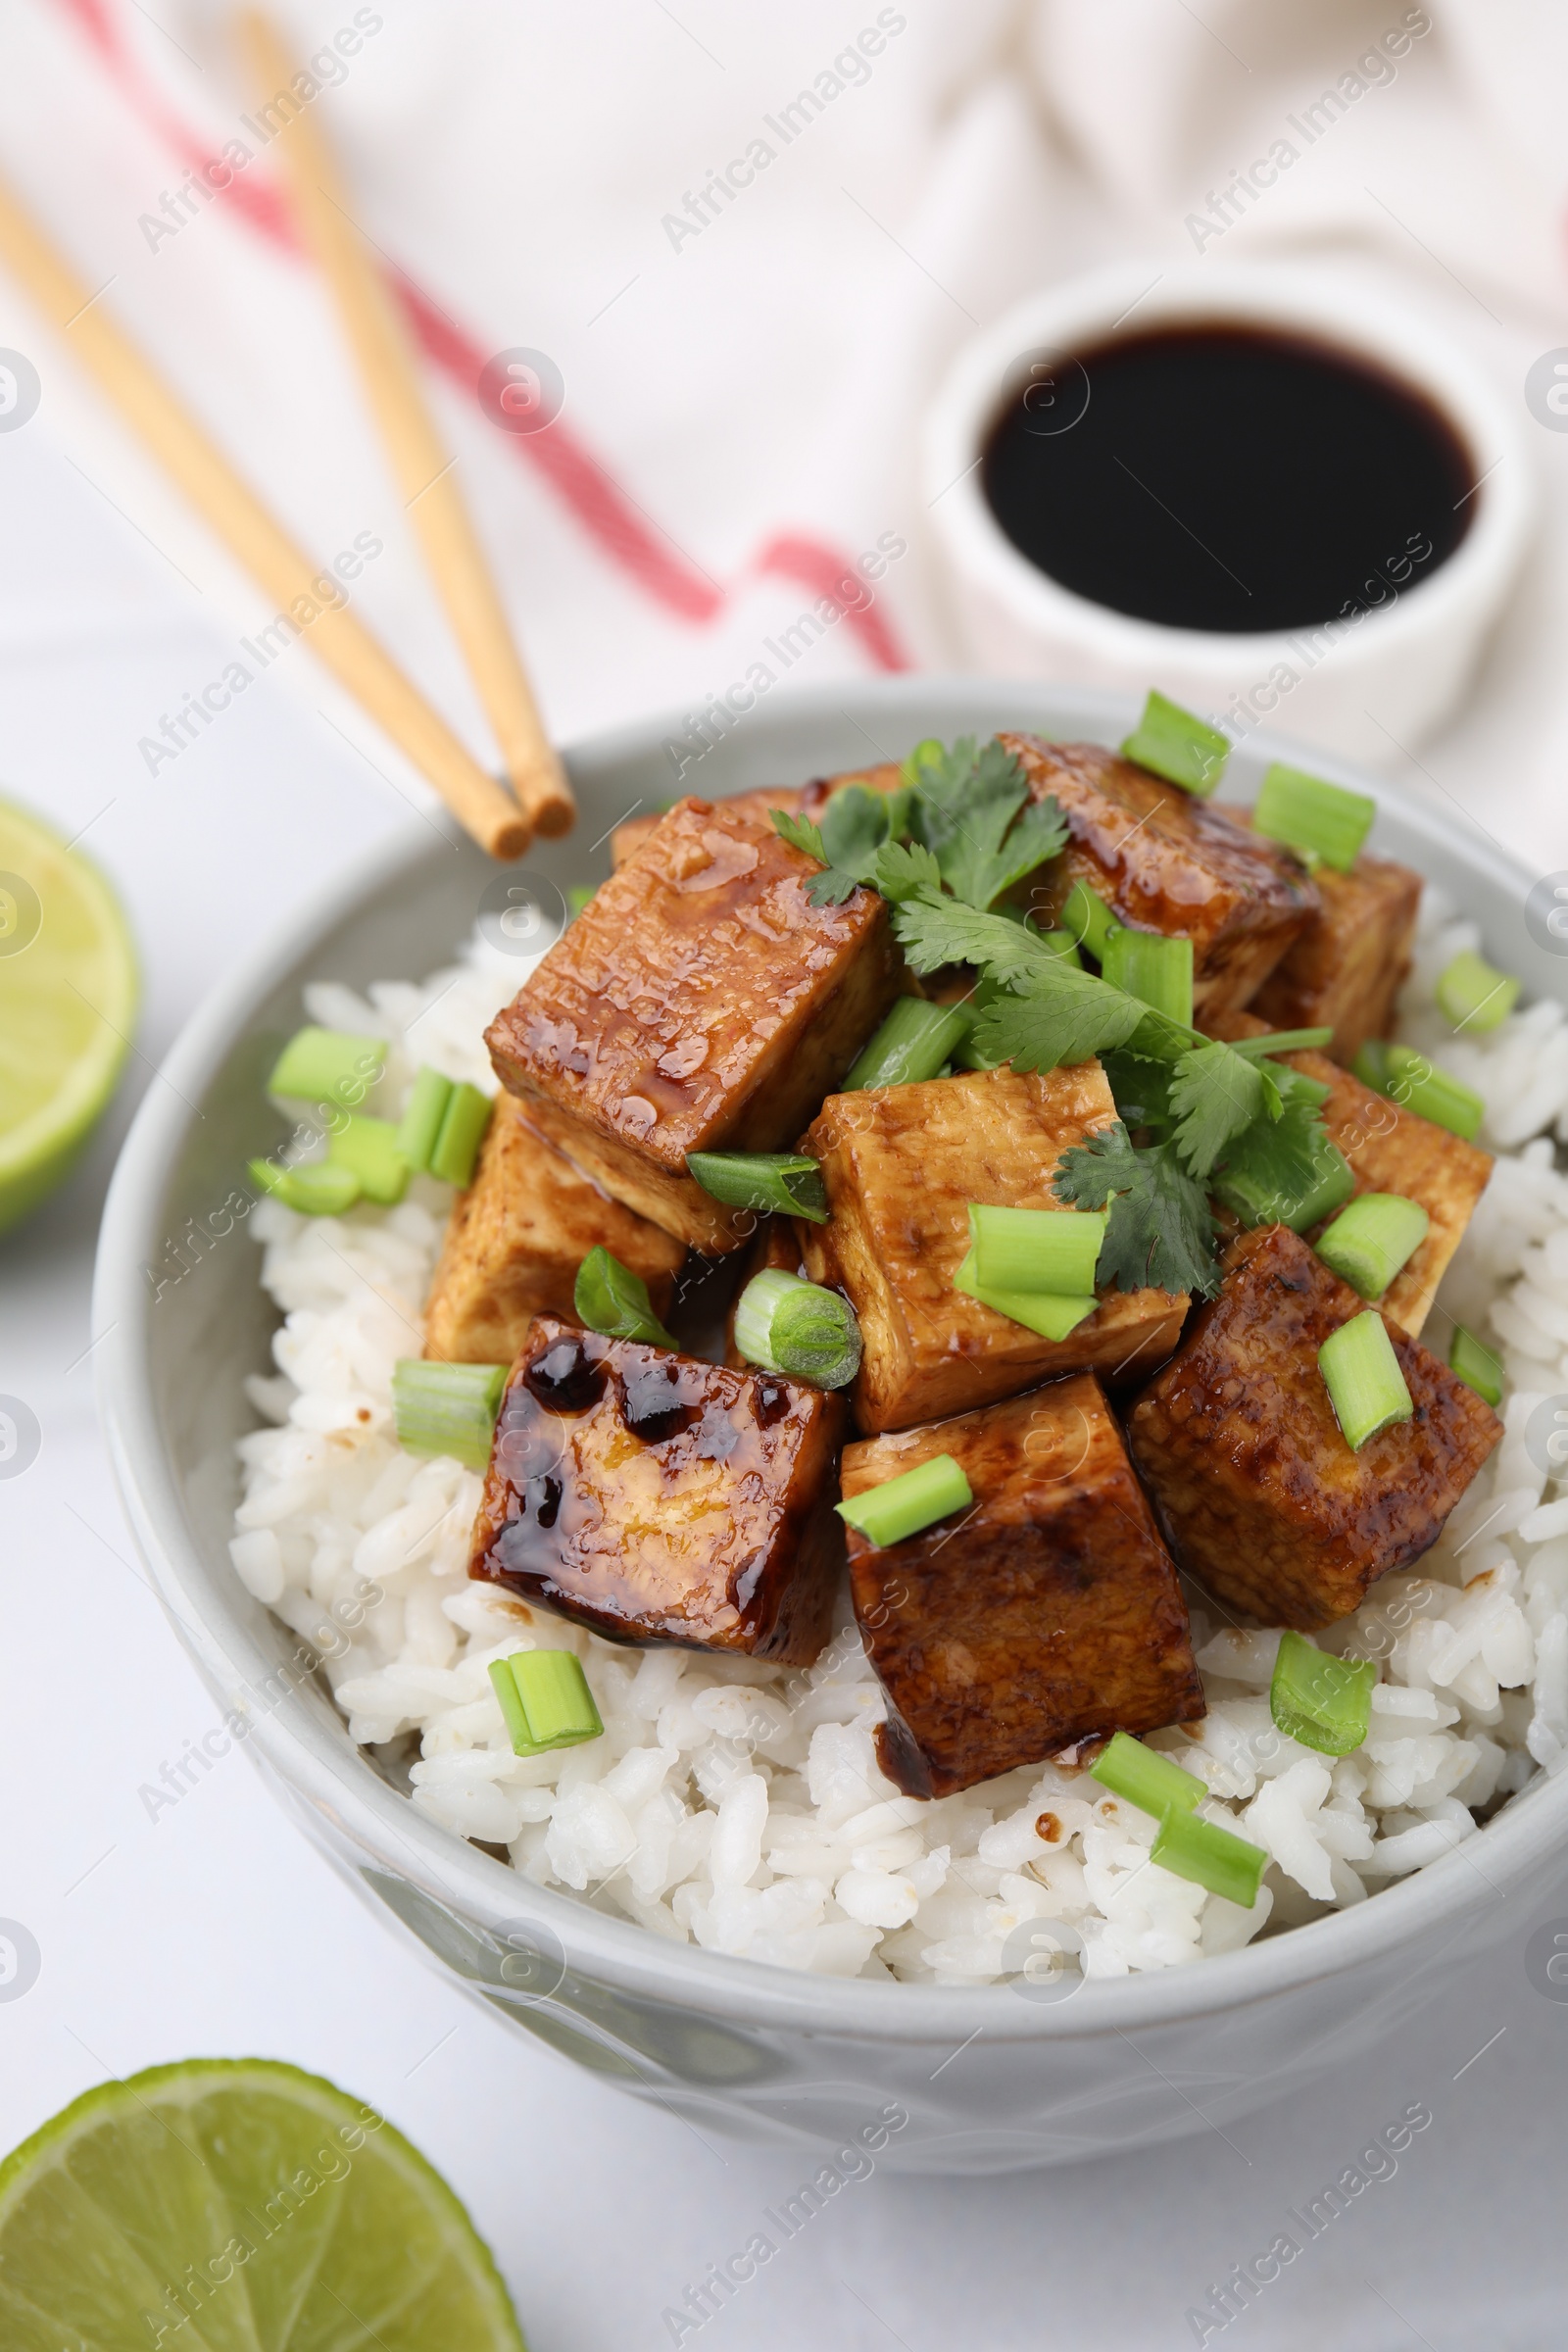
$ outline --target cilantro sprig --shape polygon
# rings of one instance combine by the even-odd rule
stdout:
[[[774,809],[770,820],[781,837],[827,868],[808,887],[811,905],[840,904],[858,887],[878,887],[879,859],[888,849],[915,848],[931,860],[919,870],[967,907],[983,911],[1061,850],[1067,838],[1067,823],[1054,800],[1034,801],[1022,764],[994,738],[982,747],[965,737],[950,749],[932,740],[917,747],[904,765],[904,783],[892,794],[878,794],[852,782],[829,797],[817,822]]]
[[[1207,1298],[1219,1287],[1214,1255],[1215,1226],[1203,1189],[1183,1165],[1171,1142],[1136,1150],[1120,1119],[1062,1154],[1052,1181],[1055,1196],[1068,1206],[1111,1211],[1097,1269],[1097,1282],[1128,1292],[1148,1287]]]
[[[962,738],[950,749],[932,741],[918,746],[904,768],[911,793],[908,822],[911,837],[935,856],[942,881],[955,898],[982,911],[1064,848],[1068,837],[1067,821],[1053,797],[1035,802],[1022,763],[995,737],[979,748],[973,738]]]
[[[1000,743],[963,739],[952,747],[923,743],[904,764],[902,787],[888,796],[851,784],[830,797],[817,823],[773,811],[778,833],[824,866],[808,888],[812,904],[839,904],[858,888],[874,888],[891,904],[895,934],[916,974],[963,964],[979,973],[972,1047],[977,1062],[1038,1072],[1102,1056],[1119,1116],[1062,1156],[1053,1180],[1057,1199],[1077,1207],[1110,1210],[1097,1274],[1101,1285],[1212,1296],[1219,1283],[1209,1192],[1307,1204],[1334,1155],[1317,1108],[1326,1091],[1269,1054],[1325,1043],[1325,1033],[1305,1031],[1224,1044],[1058,956],[1019,910],[997,903],[1066,845],[1067,823],[1054,800],[1034,801],[1022,764]]]
[[[790,845],[821,862],[827,870],[813,878],[808,892],[808,902],[818,906],[847,901],[856,888],[872,886],[878,853],[905,821],[905,795],[879,795],[860,785],[852,784],[831,795],[817,822],[777,809],[769,811],[775,831]]]

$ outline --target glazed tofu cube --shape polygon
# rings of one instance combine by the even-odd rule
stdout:
[[[865,1433],[901,1429],[998,1400],[1058,1374],[1092,1367],[1120,1380],[1145,1377],[1178,1342],[1187,1297],[1152,1290],[1104,1292],[1098,1309],[1061,1342],[1051,1342],[955,1289],[954,1280],[969,1249],[969,1202],[1058,1210],[1051,1179],[1060,1153],[1117,1116],[1102,1065],[1094,1061],[1026,1076],[1007,1068],[834,1097],[824,1106],[801,1148],[821,1162],[831,1215],[827,1225],[797,1223],[808,1277],[846,1292],[860,1321],[864,1356],[853,1393],[857,1424]]]
[[[1337,1061],[1348,1065],[1365,1040],[1390,1034],[1396,999],[1407,970],[1422,886],[1421,876],[1398,863],[1362,855],[1347,874],[1322,866],[1315,875],[1322,910],[1307,924],[1250,1001],[1250,1008],[1275,1030],[1329,1026],[1335,1033],[1328,1051]]]
[[[473,1538],[469,1573],[613,1640],[636,1645],[668,1642],[798,1664],[811,1663],[827,1639],[844,1549],[834,1472],[845,1416],[841,1398],[773,1375],[746,1373],[581,1330],[560,1316],[536,1317],[508,1381]]]
[[[1117,919],[1144,929],[1193,938],[1195,1012],[1199,1015],[1248,1003],[1320,908],[1319,893],[1304,868],[1290,853],[1250,833],[1227,814],[1099,746],[1054,744],[1004,732],[1000,741],[1021,760],[1036,798],[1054,795],[1071,830],[1068,847],[1039,886],[1041,918],[1054,920],[1073,883],[1081,880],[1110,906]]]
[[[890,1709],[876,1739],[883,1770],[912,1796],[940,1797],[1116,1729],[1135,1734],[1196,1719],[1205,1710],[1177,1575],[1128,1460],[1120,1433],[1094,1377],[1077,1376],[955,1420],[848,1446],[842,1470],[847,1498],[945,1452],[959,1462],[975,1497],[974,1510],[882,1549],[850,1529],[850,1573],[857,1617]]]
[[[1497,1443],[1502,1425],[1488,1405],[1391,1319],[1387,1326],[1414,1405],[1413,1418],[1392,1425],[1353,1452],[1342,1434],[1317,1361],[1321,1342],[1366,1307],[1300,1239],[1281,1225],[1242,1235],[1227,1253],[1222,1291],[1199,1313],[1180,1351],[1138,1400],[1127,1423],[1128,1446],[1177,1561],[1230,1606],[1269,1624],[1316,1631],[1354,1611],[1375,1580],[1424,1553]]]
[[[828,798],[841,787],[856,783],[884,794],[896,790],[902,779],[899,764],[890,762],[815,780],[805,786],[777,787],[726,796],[721,806],[759,815],[766,823],[773,808],[815,818]],[[619,868],[643,846],[661,819],[661,812],[632,815],[612,830],[609,843],[613,867]]]
[[[751,1214],[722,1207],[685,1172],[690,1151],[769,1152],[790,1147],[874,1029],[902,983],[885,901],[863,889],[839,906],[811,906],[807,891],[816,867],[754,812],[687,799],[662,818],[642,849],[602,887],[486,1034],[496,1071],[549,1140],[614,1197],[688,1244],[715,1255],[741,1246],[756,1227]]]
[[[484,1139],[473,1183],[456,1201],[425,1307],[425,1355],[446,1361],[511,1363],[536,1312],[571,1313],[577,1267],[592,1249],[602,1245],[648,1284],[656,1313],[665,1316],[685,1253],[681,1244],[595,1187],[529,1126],[519,1102],[503,1094]]]
[[[1490,1177],[1493,1160],[1484,1151],[1374,1091],[1323,1054],[1308,1052],[1283,1057],[1293,1066],[1331,1090],[1320,1110],[1327,1132],[1351,1166],[1357,1195],[1368,1192],[1398,1194],[1423,1205],[1430,1219],[1427,1235],[1377,1304],[1412,1338],[1419,1337],[1443,1277]],[[1268,1025],[1250,1012],[1222,1016],[1210,1024],[1216,1034],[1232,1037],[1257,1033]],[[1311,1241],[1324,1229],[1320,1224],[1306,1234]]]

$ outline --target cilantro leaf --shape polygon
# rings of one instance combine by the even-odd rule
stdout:
[[[1072,971],[1035,931],[1001,914],[977,910],[941,891],[926,866],[916,864],[931,854],[912,845],[907,851],[884,850],[878,860],[878,885],[901,898],[894,918],[894,930],[914,971],[923,975],[956,962],[982,967],[988,976],[1004,986],[1054,971],[1065,971],[1069,978],[1102,987],[1087,974]]]
[[[844,787],[830,797],[821,812],[819,830],[831,865],[857,873],[857,877],[869,880],[878,850],[888,838],[890,813],[887,798],[858,784]]]
[[[1169,1142],[1138,1152],[1119,1120],[1063,1153],[1052,1181],[1056,1198],[1071,1206],[1097,1209],[1109,1204],[1110,1216],[1097,1267],[1097,1280],[1127,1291],[1150,1287],[1201,1297],[1212,1296],[1220,1281],[1213,1253],[1214,1226],[1202,1186],[1183,1166]]]
[[[776,834],[803,854],[828,866],[830,862],[820,830],[809,819],[779,809],[771,809],[768,814]]]
[[[972,1036],[979,1054],[1025,1071],[1043,1071],[1088,1060],[1106,1049],[1124,1045],[1142,1026],[1147,1008],[1137,1001],[1062,964],[1063,985],[1033,976],[1021,992],[1001,996],[981,1016]]]
[[[887,798],[858,785],[850,785],[831,796],[821,813],[820,824],[776,809],[769,812],[775,831],[795,848],[819,860],[828,870],[814,877],[808,890],[808,903],[815,906],[843,903],[857,887],[872,887],[878,853],[888,838],[891,813]]]
[[[1118,1111],[1126,1126],[1168,1130],[1173,1120],[1168,1096],[1173,1073],[1171,1063],[1148,1057],[1129,1049],[1106,1049],[1100,1057]]]
[[[956,898],[980,911],[989,908],[1000,896],[1064,848],[1069,828],[1054,799],[1035,803],[1022,764],[995,737],[978,750],[974,738],[962,738],[950,748],[923,745],[910,760],[914,801],[909,819],[912,835],[937,857],[942,877]]]
[[[876,889],[896,906],[919,896],[922,890],[930,892],[928,904],[941,904],[940,870],[935,857],[920,844],[890,842],[878,854],[874,876]]]
[[[1207,1177],[1227,1145],[1265,1115],[1279,1116],[1280,1102],[1278,1088],[1263,1076],[1262,1066],[1233,1053],[1227,1044],[1215,1042],[1187,1051],[1177,1059],[1169,1092],[1170,1109],[1177,1122],[1176,1149],[1194,1176]]]

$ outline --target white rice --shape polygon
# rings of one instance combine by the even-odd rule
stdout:
[[[420,1350],[420,1311],[452,1195],[423,1177],[399,1207],[310,1221],[266,1199],[254,1210],[266,1288],[285,1316],[273,1344],[277,1374],[247,1384],[269,1425],[240,1443],[245,1494],[230,1551],[247,1589],[320,1651],[351,1737],[409,1777],[414,1804],[454,1833],[505,1850],[518,1871],[674,1940],[828,1974],[977,1985],[1019,1971],[1044,1921],[1095,1978],[1182,1964],[1360,1900],[1475,1834],[1478,1813],[1568,1759],[1568,1506],[1526,1453],[1524,1427],[1541,1398],[1568,1392],[1568,1182],[1555,1171],[1550,1130],[1568,1142],[1568,1018],[1547,1002],[1512,1014],[1490,1037],[1456,1044],[1431,1002],[1435,975],[1478,935],[1429,889],[1399,1031],[1477,1088],[1489,1105],[1483,1141],[1502,1155],[1444,1285],[1427,1337],[1444,1353],[1453,1318],[1497,1344],[1508,1373],[1505,1439],[1433,1549],[1320,1640],[1384,1661],[1367,1742],[1336,1762],[1275,1731],[1266,1694],[1279,1634],[1228,1632],[1195,1595],[1194,1639],[1209,1707],[1203,1724],[1152,1738],[1209,1785],[1202,1813],[1264,1846],[1272,1857],[1258,1904],[1249,1913],[1149,1861],[1155,1823],[1071,1769],[1027,1767],[937,1803],[906,1798],[878,1771],[871,1737],[884,1703],[849,1613],[815,1667],[793,1671],[672,1648],[621,1649],[466,1578],[479,1480],[451,1460],[419,1461],[397,1448],[389,1408],[394,1360]],[[493,1090],[480,1031],[530,968],[477,944],[421,987],[387,982],[361,999],[331,984],[305,992],[310,1018],[390,1040],[389,1067],[369,1107],[395,1113],[420,1060]],[[527,1647],[570,1647],[582,1660],[607,1728],[602,1740],[525,1760],[513,1755],[485,1669],[491,1659]]]

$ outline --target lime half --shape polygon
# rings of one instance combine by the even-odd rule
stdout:
[[[128,1050],[138,996],[135,958],[122,908],[99,871],[31,813],[0,802],[0,1230],[14,1223],[41,1201],[64,1178],[111,1099]]]
[[[14,2352],[525,2352],[503,2281],[460,2202],[427,2162],[375,2111],[318,2077],[265,2060],[191,2060],[95,2087],[65,2109],[0,2166],[0,2343]]]

